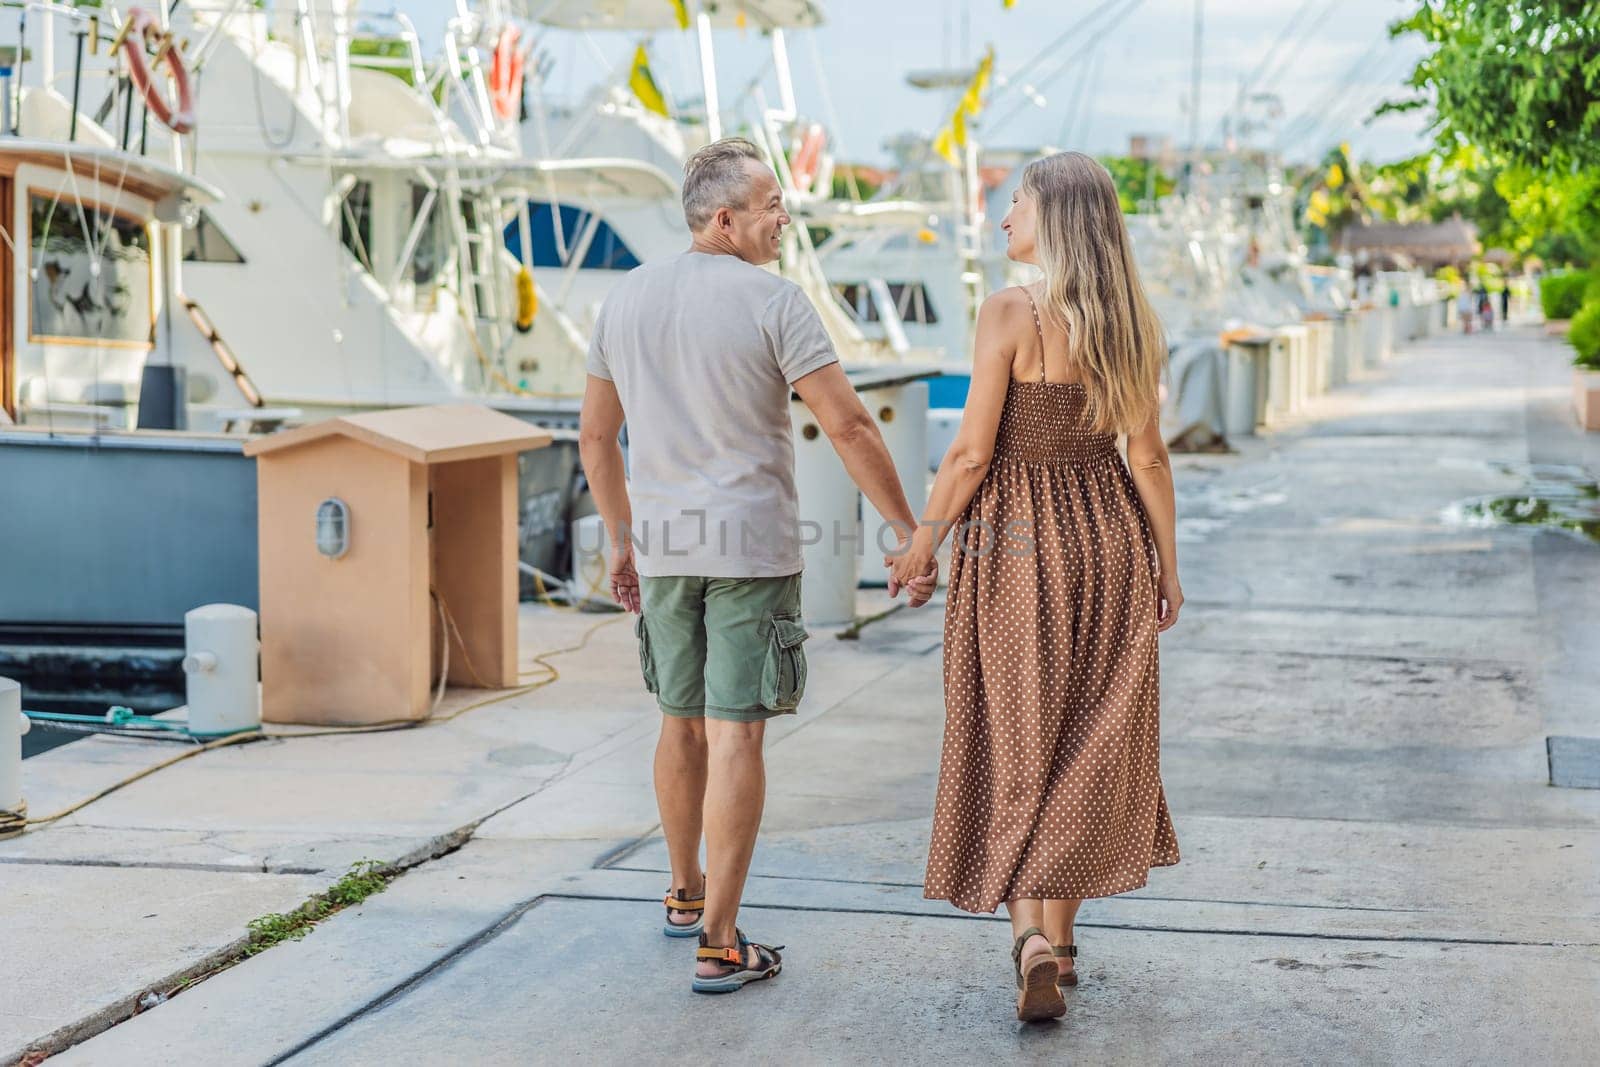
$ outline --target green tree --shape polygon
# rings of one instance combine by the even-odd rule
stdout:
[[[1422,0],[1415,13],[1390,27],[1395,35],[1419,34],[1431,48],[1408,79],[1416,96],[1386,105],[1381,111],[1432,108],[1432,128],[1444,155],[1470,143],[1491,157],[1534,170],[1568,171],[1600,166],[1600,5],[1591,0]]]
[[[1509,239],[1503,245],[1521,254],[1535,254],[1547,263],[1590,263],[1600,260],[1600,167],[1557,175],[1525,168],[1510,168],[1499,173],[1494,184],[1507,203]]]
[[[1173,192],[1176,187],[1175,179],[1150,159],[1130,156],[1104,156],[1099,160],[1110,172],[1116,184],[1120,204],[1124,213],[1133,213],[1144,203],[1157,200]]]

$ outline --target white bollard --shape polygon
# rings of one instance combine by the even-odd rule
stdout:
[[[1287,412],[1299,415],[1305,407],[1306,396],[1308,332],[1304,325],[1289,325],[1278,328],[1283,337],[1287,352],[1286,363],[1288,374]]]
[[[1288,338],[1280,330],[1273,333],[1267,365],[1266,416],[1263,421],[1270,426],[1281,425],[1290,413],[1292,401],[1291,357]]]
[[[1264,362],[1259,355],[1267,349],[1264,341],[1235,340],[1225,348],[1225,366],[1226,386],[1224,412],[1224,433],[1230,439],[1254,435],[1261,415],[1259,399],[1262,384],[1258,379]]]
[[[609,537],[602,517],[596,513],[572,521],[568,529],[572,548],[572,583],[578,593],[605,601],[611,601]]]
[[[1353,313],[1345,312],[1330,321],[1331,330],[1328,369],[1328,386],[1332,388],[1344,385],[1349,379],[1349,360],[1351,352],[1351,336],[1356,329],[1358,321]]]
[[[8,678],[0,678],[0,839],[17,836],[23,829],[21,823],[26,815],[26,805],[22,794],[21,775],[21,737],[29,731],[29,722],[22,713],[20,684]]]
[[[846,624],[854,620],[857,579],[862,548],[859,520],[860,495],[828,438],[803,402],[790,401],[804,573],[802,584],[802,613],[809,624],[825,626]]]
[[[919,380],[886,390],[863,393],[861,399],[878,424],[914,517],[921,518],[927,490],[928,422],[928,384]],[[887,573],[881,565],[882,556],[896,550],[898,543],[895,531],[871,503],[863,497],[861,506],[862,518],[863,554],[859,569],[861,585],[880,587],[886,585]]]
[[[217,737],[258,729],[261,723],[257,613],[238,605],[210,604],[188,611],[185,616],[186,652],[182,665],[185,670],[189,732],[196,737]]]
[[[929,409],[927,420],[927,454],[925,458],[928,470],[936,472],[940,467],[957,434],[965,409],[953,408]]]

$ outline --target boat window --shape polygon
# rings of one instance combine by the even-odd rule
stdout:
[[[931,325],[940,321],[923,283],[910,282],[888,282],[888,290],[903,323]],[[858,323],[875,323],[882,320],[868,286],[863,283],[834,283],[833,288],[837,301]]]
[[[63,340],[146,346],[152,344],[153,324],[150,236],[144,221],[87,202],[79,203],[63,197],[29,193],[30,340]]]
[[[559,204],[559,234],[557,223],[558,217],[548,202],[529,201],[529,217],[533,266],[561,268],[569,265],[574,250],[592,221],[596,229],[582,262],[582,269],[627,271],[639,266],[641,261],[605,220],[586,210],[571,205]],[[504,228],[505,245],[517,259],[522,259],[520,230],[517,220],[513,219]]]
[[[438,210],[439,198],[435,197],[434,203],[428,206],[429,217],[424,223],[412,256],[410,268],[411,280],[419,287],[431,285],[439,276],[445,265],[447,253],[447,244],[443,224],[444,215]],[[414,182],[411,186],[412,225],[427,203],[429,188]]]
[[[235,245],[223,232],[209,213],[202,209],[194,227],[184,229],[182,235],[182,261],[187,262],[202,262],[244,264],[245,259]]]
[[[373,270],[370,252],[372,237],[372,182],[365,180],[357,180],[343,198],[340,208],[340,241],[370,274]]]

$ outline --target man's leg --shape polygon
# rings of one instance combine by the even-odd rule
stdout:
[[[766,719],[795,709],[804,683],[803,630],[800,621],[800,577],[781,578],[713,579],[707,583],[705,599],[706,655],[705,702],[708,761],[705,819],[708,891],[705,934],[708,947],[733,947],[739,904],[753,854],[764,803],[765,779],[762,746]],[[713,962],[700,964],[701,975],[716,976],[725,966]]]
[[[711,719],[705,724],[709,752],[704,824],[707,852],[706,944],[716,947],[733,947],[739,906],[749,869],[764,806],[765,778],[762,748],[765,722],[739,722]],[[701,973],[712,977],[724,969],[714,961],[700,964]]]
[[[707,739],[704,719],[664,715],[654,763],[654,782],[659,811],[672,872],[671,888],[684,890],[691,899],[703,895],[705,883],[700,864],[700,845],[702,834],[702,806],[706,791],[707,759]],[[682,914],[672,917],[682,920],[684,925],[693,925],[694,915]]]
[[[643,577],[640,582],[642,613],[639,625],[641,667],[647,689],[655,694],[664,717],[654,763],[654,787],[672,871],[671,891],[682,890],[689,900],[701,896],[705,887],[699,859],[707,760],[704,708],[705,631],[704,626],[704,579],[689,577]],[[699,918],[695,913],[668,911],[669,924],[692,927]]]

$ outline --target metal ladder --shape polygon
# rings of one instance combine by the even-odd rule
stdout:
[[[506,342],[509,311],[505,305],[505,289],[499,268],[500,234],[494,223],[502,214],[499,196],[462,195],[459,199],[461,217],[457,221],[461,284],[459,294],[469,313],[467,317],[482,343],[483,351],[498,363]]]

